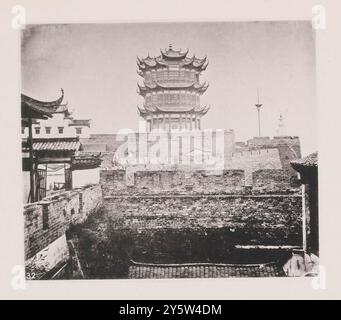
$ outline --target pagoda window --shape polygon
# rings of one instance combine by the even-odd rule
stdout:
[[[41,128],[39,127],[35,127],[35,134],[39,135],[40,133]]]
[[[184,69],[181,69],[180,72],[180,77],[183,81],[185,77],[185,73]]]
[[[22,127],[21,129],[21,133],[24,134],[25,134],[25,127]]]
[[[146,103],[149,104],[151,103],[151,96],[149,92],[146,96]]]
[[[155,94],[152,94],[151,100],[152,98],[152,104],[156,103],[158,101],[156,100],[157,98]]]
[[[186,94],[185,93],[181,93],[180,96],[180,103],[184,103],[186,100]]]
[[[171,78],[175,78],[178,77],[178,72],[176,71],[170,71],[170,76]]]
[[[64,127],[58,127],[58,132],[59,134],[63,134],[64,130]]]
[[[76,127],[76,134],[82,134],[82,127]]]
[[[45,130],[46,134],[51,134],[51,127],[45,127]]]
[[[147,82],[149,82],[151,77],[150,76],[150,71],[147,71],[145,77]]]

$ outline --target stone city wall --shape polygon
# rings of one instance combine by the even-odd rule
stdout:
[[[271,193],[297,193],[299,189],[297,179],[293,180],[284,170],[270,169],[258,170],[254,172],[251,177],[251,183],[245,184],[245,172],[242,170],[224,170],[220,171],[192,170],[146,170],[141,170],[131,167],[126,170],[122,169],[114,170],[102,170],[100,173],[100,182],[103,192],[103,196],[110,196],[140,194],[152,194],[156,195],[161,194],[220,194]]]
[[[140,232],[144,230],[153,230],[157,231],[173,229],[182,230],[202,230],[221,229],[227,232],[232,245],[260,245],[279,246],[283,245],[302,246],[301,216],[302,210],[302,199],[300,195],[271,195],[267,194],[257,195],[235,195],[190,195],[138,196],[117,196],[105,200],[105,210],[112,220],[116,222],[119,229],[130,229]]]

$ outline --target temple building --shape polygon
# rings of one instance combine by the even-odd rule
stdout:
[[[52,192],[64,189],[69,190],[76,187],[80,187],[87,184],[98,183],[99,179],[99,166],[101,162],[101,154],[95,153],[83,152],[83,147],[81,141],[82,135],[90,135],[85,129],[82,133],[76,130],[82,128],[90,129],[90,120],[81,120],[70,117],[71,112],[68,110],[67,105],[62,103],[64,98],[64,91],[62,90],[62,94],[57,100],[51,101],[40,101],[24,94],[21,95],[22,150],[23,192],[23,202],[36,202],[41,200]]]
[[[194,56],[188,58],[188,51],[174,50],[170,44],[168,49],[162,50],[160,55],[156,57],[149,57],[141,59],[137,56],[138,73],[143,79],[143,85],[138,85],[138,92],[144,99],[144,103],[142,107],[138,107],[139,115],[146,121],[146,132],[158,130],[168,131],[173,130],[200,130],[202,126],[201,121],[202,117],[207,113],[209,107],[200,105],[200,96],[205,92],[208,87],[207,82],[201,83],[200,78],[201,72],[205,70],[208,64],[206,57],[200,59]]]
[[[89,138],[91,131],[91,119],[76,119],[72,117],[72,112],[69,107],[67,102],[65,103],[61,103],[65,94],[63,92],[62,95],[57,101],[49,102],[43,102],[32,98],[22,94],[22,99],[25,103],[29,103],[32,105],[43,105],[50,114],[50,117],[40,118],[32,123],[32,134],[33,138],[43,139],[48,138],[77,138],[75,137],[84,138]],[[21,131],[22,138],[27,138],[28,134],[28,128],[22,125],[22,133]],[[50,102],[50,105],[46,104]]]

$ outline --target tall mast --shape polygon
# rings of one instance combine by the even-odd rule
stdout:
[[[260,105],[259,98],[259,90],[257,87],[257,103],[255,105],[257,109],[258,115],[258,135],[261,136],[261,127],[260,116],[260,112],[262,105],[261,103]]]

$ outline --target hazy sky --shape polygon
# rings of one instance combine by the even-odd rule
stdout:
[[[257,100],[257,86],[260,92],[260,101],[264,104],[261,112],[262,126],[262,135],[272,136],[276,134],[279,115],[283,113],[287,135],[298,135],[301,139],[303,155],[317,150],[317,132],[315,80],[315,49],[314,34],[309,22],[229,22],[173,23],[101,24],[47,25],[32,26],[24,30],[22,46],[22,92],[42,100],[55,100],[60,94],[60,87],[65,90],[65,100],[74,111],[74,117],[91,118],[93,122],[93,133],[114,133],[121,128],[137,129],[138,125],[137,105],[142,105],[143,99],[136,93],[137,81],[142,82],[142,78],[136,74],[136,56],[142,57],[160,55],[160,48],[166,48],[171,42],[174,49],[189,49],[190,56],[194,53],[200,58],[207,55],[209,62],[207,69],[201,76],[202,81],[206,80],[211,84],[201,99],[201,103],[210,105],[211,109],[203,119],[203,128],[213,128],[234,129],[236,140],[246,140],[258,134],[256,107],[253,107]]]

